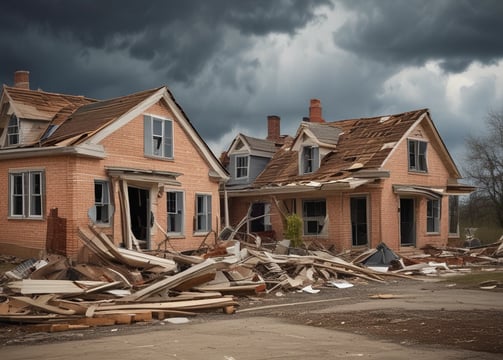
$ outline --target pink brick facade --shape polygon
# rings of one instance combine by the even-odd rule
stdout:
[[[388,176],[350,190],[322,190],[305,192],[285,193],[257,196],[242,196],[242,192],[237,195],[230,194],[231,224],[235,225],[245,216],[249,205],[255,201],[272,203],[271,221],[277,240],[284,239],[284,226],[281,221],[282,217],[274,204],[287,199],[290,204],[293,199],[296,205],[296,213],[302,216],[302,200],[324,199],[326,204],[327,233],[314,236],[303,236],[304,242],[308,244],[313,241],[326,247],[340,251],[348,250],[358,246],[353,243],[351,208],[351,198],[366,198],[367,247],[374,247],[382,241],[395,250],[399,250],[405,246],[419,248],[429,244],[436,246],[445,246],[449,238],[457,235],[449,233],[449,196],[447,185],[452,176],[451,164],[433,128],[420,123],[409,131],[393,149],[379,170],[390,172]],[[427,202],[433,197],[420,193],[401,193],[394,189],[394,185],[439,189],[440,223],[438,232],[427,232]],[[408,157],[408,139],[420,140],[428,143],[427,158],[428,172],[409,172]],[[409,199],[413,205],[413,220],[413,243],[403,243],[401,232],[402,222],[400,212],[408,209],[401,209],[401,199]]]
[[[179,251],[199,248],[208,232],[197,233],[194,229],[194,220],[196,208],[196,194],[211,195],[211,230],[218,232],[221,222],[220,215],[219,186],[222,179],[217,176],[210,176],[211,171],[215,172],[216,158],[214,163],[208,160],[209,149],[202,147],[200,138],[195,139],[194,133],[187,131],[187,125],[181,126],[179,112],[174,114],[165,100],[161,99],[118,128],[112,131],[95,145],[103,147],[104,157],[70,155],[53,155],[0,160],[0,187],[4,190],[0,202],[0,253],[22,256],[36,256],[45,251],[48,223],[48,215],[51,209],[57,208],[59,217],[66,220],[66,237],[65,256],[76,257],[83,244],[78,235],[78,227],[86,227],[92,223],[88,214],[89,209],[95,206],[95,180],[110,181],[110,201],[114,208],[113,216],[109,224],[98,225],[99,229],[105,233],[119,246],[124,243],[124,203],[120,196],[121,186],[131,186],[144,190],[148,197],[151,213],[158,226],[152,221],[149,231],[150,242],[147,248],[156,249],[160,246]],[[11,195],[9,191],[9,172],[18,170],[43,170],[44,182],[42,213],[41,219],[17,219],[10,216],[8,209]],[[173,159],[165,159],[144,155],[144,113],[163,119],[173,120]],[[166,191],[183,191],[183,200],[184,224],[181,233],[169,237],[169,242],[165,242],[168,220]],[[141,178],[111,177],[109,168],[132,169],[143,174]],[[177,174],[176,182],[167,184],[155,176],[148,176],[150,172],[158,173],[167,172]],[[214,241],[215,237],[211,232],[208,241]],[[225,175],[224,168],[216,169]]]

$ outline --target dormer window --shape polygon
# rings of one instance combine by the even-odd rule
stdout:
[[[16,114],[12,114],[9,120],[8,126],[7,129],[7,137],[8,145],[14,145],[19,144],[19,123],[18,118],[14,115]]]
[[[319,148],[312,146],[305,146],[302,151],[301,164],[302,174],[306,174],[311,173],[317,170],[319,166]]]
[[[423,141],[415,140],[408,140],[409,164],[409,171],[422,172],[427,172],[427,165],[426,156],[427,146],[427,142]]]
[[[247,156],[236,156],[236,178],[238,179],[247,178],[248,176],[248,168],[249,160],[248,162],[249,157]]]

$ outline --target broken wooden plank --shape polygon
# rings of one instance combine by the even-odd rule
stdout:
[[[67,309],[63,309],[59,307],[51,305],[47,303],[52,297],[42,296],[36,299],[34,299],[27,297],[16,296],[12,298],[22,302],[23,302],[32,306],[50,313],[58,314],[63,315],[71,315],[76,314],[74,310]]]
[[[215,274],[215,262],[210,259],[206,259],[204,262],[194,265],[186,270],[171,276],[167,276],[162,280],[156,282],[126,297],[122,298],[123,301],[140,301],[165,290],[174,288],[192,279],[199,277],[204,274],[210,273]]]

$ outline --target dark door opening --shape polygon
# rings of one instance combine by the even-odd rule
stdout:
[[[351,211],[352,238],[352,245],[357,246],[368,245],[368,235],[367,212],[367,197],[352,197],[350,201]]]
[[[415,204],[414,199],[400,198],[400,242],[401,246],[415,246],[416,239],[415,234],[415,210],[414,212]]]
[[[128,186],[129,209],[131,221],[131,230],[137,240],[139,241],[141,248],[150,248],[150,229],[153,219],[150,212],[149,191],[144,189]]]

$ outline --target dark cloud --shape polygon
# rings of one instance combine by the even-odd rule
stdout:
[[[316,8],[330,3],[326,0],[287,0],[273,1],[229,0],[139,1],[108,0],[104,1],[36,1],[19,0],[2,2],[0,20],[0,31],[4,38],[25,36],[34,32],[42,36],[63,42],[70,42],[85,49],[103,49],[109,52],[119,51],[135,59],[149,62],[153,70],[162,69],[167,78],[177,81],[192,81],[208,62],[213,57],[225,48],[225,37],[228,30],[233,29],[247,36],[275,33],[293,34],[314,18]],[[19,59],[9,59],[12,48],[7,48],[0,42],[7,57],[4,61],[19,64]]]
[[[387,0],[374,1],[342,0],[337,2],[352,12],[352,17],[334,33],[334,41],[338,46],[367,58],[392,64],[421,65],[430,60],[438,60],[443,69],[448,72],[462,72],[473,62],[477,61],[484,64],[490,64],[503,57],[503,43],[500,38],[503,31],[503,0],[409,0],[405,1]]]

